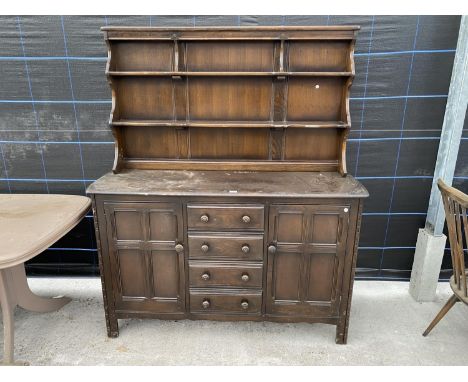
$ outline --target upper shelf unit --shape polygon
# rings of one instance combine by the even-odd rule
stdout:
[[[309,169],[320,169],[319,161],[326,161],[326,169],[334,169],[346,174],[345,149],[347,132],[350,126],[349,105],[349,90],[355,73],[353,57],[355,38],[358,28],[354,26],[333,27],[145,28],[121,27],[103,27],[109,52],[106,72],[112,91],[113,100],[110,121],[116,141],[116,160],[114,169],[145,162],[145,168],[151,167],[147,162],[149,156],[157,168],[163,168],[166,161],[252,160],[260,162],[283,161],[282,168],[297,168],[292,162],[299,161],[302,169],[307,169],[307,161],[315,163]],[[298,145],[312,140],[330,145],[334,148],[325,156],[320,148],[292,154],[292,142]],[[186,149],[177,152],[154,144],[140,152],[129,147],[128,139],[142,143],[157,138],[160,142]],[[210,134],[218,140],[214,143],[230,150],[218,149],[206,156],[198,149],[206,143],[198,142],[196,138],[210,139]],[[242,142],[251,140],[268,145],[262,152],[248,153],[247,148]],[[246,166],[253,169],[270,168],[269,164]],[[336,131],[319,135],[316,131],[330,129]],[[286,133],[290,129],[301,129],[303,133]],[[272,130],[266,136],[258,130]],[[182,129],[186,132],[175,133],[172,129]],[[168,168],[178,167],[171,162]],[[198,161],[197,168],[204,168]],[[223,133],[223,129],[233,131]]]

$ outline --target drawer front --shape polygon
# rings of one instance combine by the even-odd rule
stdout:
[[[213,259],[222,258],[230,258],[238,260],[263,260],[263,235],[244,235],[240,236],[232,235],[188,234],[189,252],[189,258]]]
[[[235,287],[241,288],[248,287],[254,287],[261,288],[262,284],[262,264],[238,264],[219,264],[196,262],[191,262],[189,266],[189,282],[191,287],[207,287],[212,286]]]
[[[188,229],[212,230],[227,229],[258,230],[263,230],[264,226],[264,209],[263,205],[202,205],[188,204],[187,209]]]
[[[220,290],[216,291],[210,290],[197,290],[190,292],[190,311],[193,313],[203,313],[207,314],[212,313],[248,315],[254,314],[261,315],[262,291],[244,291],[240,290],[236,291],[226,291]]]

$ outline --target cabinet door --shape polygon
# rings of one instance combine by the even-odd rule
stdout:
[[[316,317],[329,317],[338,313],[339,301],[349,219],[349,205],[272,205],[270,209],[267,294],[267,300],[266,304],[267,314],[280,315],[290,315]]]
[[[107,222],[114,295],[116,303],[116,310],[134,310],[161,313],[170,313],[183,312],[185,296],[184,281],[184,262],[183,253],[176,253],[175,244],[183,242],[183,226],[181,205],[174,203],[142,203],[105,203],[105,210]]]

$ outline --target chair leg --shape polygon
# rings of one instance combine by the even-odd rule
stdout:
[[[427,336],[430,332],[439,322],[447,313],[454,305],[455,303],[459,301],[458,297],[454,294],[453,294],[443,307],[430,324],[425,331],[424,330],[423,336]]]

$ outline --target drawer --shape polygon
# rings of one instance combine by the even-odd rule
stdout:
[[[218,264],[198,262],[191,261],[189,265],[189,283],[191,287],[204,287],[213,286],[236,287],[240,288],[249,287],[253,287],[262,288],[263,264],[241,263],[232,263]]]
[[[232,290],[233,291],[221,290],[211,290],[190,290],[190,311],[193,313],[204,313],[239,314],[261,314],[262,296],[262,292],[258,291]]]
[[[225,229],[259,230],[263,230],[264,226],[264,209],[263,205],[242,204],[236,205],[203,205],[187,204],[187,211],[188,229],[216,230]]]
[[[240,260],[263,260],[263,235],[244,235],[200,234],[188,234],[189,258],[213,259],[224,258],[230,258]]]

